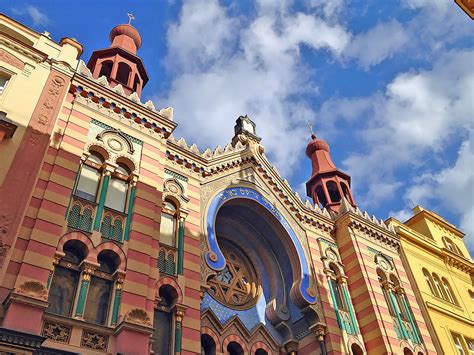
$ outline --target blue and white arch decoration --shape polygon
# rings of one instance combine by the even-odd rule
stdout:
[[[316,296],[311,296],[308,292],[310,285],[310,274],[307,259],[302,246],[295,233],[287,221],[283,216],[271,202],[254,189],[246,187],[238,187],[236,188],[227,188],[216,195],[212,200],[207,211],[206,224],[208,243],[210,250],[205,257],[207,264],[213,269],[217,271],[222,270],[225,266],[225,259],[218,246],[215,230],[215,223],[218,210],[224,203],[232,199],[243,198],[255,201],[268,210],[282,225],[290,237],[297,252],[302,272],[300,286],[300,291],[304,299],[309,303],[316,303]]]

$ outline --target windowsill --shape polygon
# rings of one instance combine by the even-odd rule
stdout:
[[[463,308],[456,304],[446,300],[438,296],[434,295],[431,293],[429,293],[430,297],[435,300],[443,303],[447,305],[451,306],[460,310],[463,311]]]
[[[44,318],[46,320],[56,321],[63,324],[68,325],[75,327],[85,328],[112,335],[114,334],[115,326],[110,326],[100,325],[95,323],[91,323],[81,319],[69,317],[64,316],[51,313],[45,311]]]

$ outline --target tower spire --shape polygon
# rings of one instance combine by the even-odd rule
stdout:
[[[332,160],[330,154],[330,148],[328,143],[322,139],[318,139],[312,130],[312,125],[308,121],[308,127],[311,131],[311,140],[306,149],[306,155],[311,159],[312,165],[312,173],[311,177],[306,184],[308,196],[313,198],[314,203],[335,212],[339,212],[340,203],[343,196],[351,205],[356,206],[350,188],[350,176],[344,173],[338,169]]]
[[[128,19],[128,24],[120,24],[112,29],[110,33],[110,47],[103,49],[94,51],[87,65],[91,71],[94,78],[105,76],[112,87],[121,84],[127,96],[135,91],[139,97],[148,80],[148,75],[141,59],[136,53],[141,46],[142,42],[140,34],[136,28],[131,25],[132,20],[136,17],[131,13],[127,13]]]

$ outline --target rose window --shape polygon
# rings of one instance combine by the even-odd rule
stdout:
[[[238,249],[226,243],[222,243],[221,250],[226,260],[226,266],[214,276],[209,279],[210,288],[208,293],[218,301],[232,308],[237,308],[244,309],[252,307],[257,301],[262,289],[259,284],[256,272],[250,260]]]

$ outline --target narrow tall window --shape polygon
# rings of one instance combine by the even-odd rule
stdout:
[[[97,257],[100,266],[91,278],[84,315],[84,320],[101,325],[106,325],[108,316],[109,306],[111,298],[113,285],[112,276],[117,269],[120,263],[120,258],[116,253],[110,250],[103,250]]]
[[[448,301],[454,304],[457,304],[457,301],[451,288],[448,281],[443,276],[442,281],[443,285],[445,290]]]
[[[329,195],[331,202],[338,202],[341,200],[341,196],[338,188],[336,183],[333,181],[328,181],[326,185]]]
[[[452,334],[453,339],[456,350],[457,350],[457,354],[462,355],[466,355],[466,353],[463,345],[462,342],[461,336],[457,334]]]
[[[165,200],[163,204],[161,219],[160,230],[160,243],[170,246],[175,246],[176,239],[177,215],[177,209],[175,205],[171,201]]]
[[[174,335],[173,332],[173,316],[174,308],[177,298],[175,290],[169,285],[160,286],[159,292],[159,296],[156,309],[155,307],[153,325],[154,329],[153,339],[154,337],[153,346],[153,350],[155,354],[166,355],[172,354],[172,348]]]
[[[438,292],[435,287],[431,276],[427,270],[423,268],[422,271],[426,281],[432,294],[439,297]]]
[[[90,156],[88,158],[83,164],[81,168],[80,176],[76,187],[75,194],[77,196],[92,202],[96,202],[99,186],[100,181],[102,173],[102,166],[104,162],[104,158],[99,154],[95,152],[91,152]]]
[[[473,339],[465,338],[467,344],[467,348],[469,352],[469,355],[474,355],[474,341]]]
[[[129,184],[128,180],[131,172],[129,168],[125,164],[119,163],[118,166],[113,175],[108,189],[105,202],[105,206],[112,209],[122,212],[125,212]]]
[[[445,300],[448,300],[444,290],[442,286],[441,281],[438,276],[437,274],[433,274],[433,278],[434,282],[435,285],[437,290],[438,290],[439,296]]]
[[[85,252],[86,248],[79,240],[71,240],[66,243],[63,248],[65,255],[59,262],[59,263],[55,268],[49,291],[49,295],[48,299],[49,303],[47,310],[47,312],[64,316],[71,316],[80,275],[79,265],[86,255]]]
[[[338,309],[345,309],[345,304],[343,301],[342,292],[340,286],[340,284],[335,279],[331,278],[330,280],[333,290],[335,297],[336,302]]]
[[[201,354],[204,355],[216,355],[216,345],[212,337],[207,334],[202,334],[201,337]]]
[[[381,289],[390,315],[394,317],[396,316],[396,314],[393,308],[392,301],[391,303],[389,291],[385,286],[386,280],[385,276],[383,274],[379,269],[377,272],[378,276],[378,280],[380,284]]]

